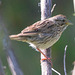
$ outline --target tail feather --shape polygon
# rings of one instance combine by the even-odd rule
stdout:
[[[17,35],[10,35],[9,38],[13,40],[16,40],[20,37]]]
[[[12,40],[22,41],[25,42],[26,40],[26,38],[21,36],[19,35],[21,34],[16,34],[18,35],[11,35],[8,37]]]

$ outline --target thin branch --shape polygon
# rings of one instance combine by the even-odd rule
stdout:
[[[7,29],[6,29],[4,24],[2,24],[5,36],[5,37],[3,41],[3,46],[6,53],[6,57],[8,62],[8,64],[10,68],[12,75],[23,75],[23,73],[20,68],[17,62],[12,48],[10,40],[8,36]]]
[[[73,14],[75,17],[75,0],[73,0],[74,10],[74,14]]]
[[[41,67],[42,75],[52,75],[51,65],[50,62],[49,63],[46,59],[45,61],[41,61]],[[50,58],[51,52],[49,48],[45,50],[42,50],[43,53],[49,58]],[[41,53],[41,59],[45,58]]]
[[[51,17],[51,12],[52,0],[41,0],[41,20],[43,20],[47,18]],[[42,75],[52,75],[51,64],[47,61],[42,61],[41,63],[41,67]],[[49,48],[45,50],[42,50],[42,51],[49,59],[51,56],[51,48]],[[41,53],[41,59],[45,58]]]
[[[56,6],[56,4],[54,4],[51,10],[51,12],[52,14]]]
[[[75,75],[75,60],[73,63],[74,67],[72,71],[72,75]]]
[[[51,17],[51,12],[52,0],[41,0],[41,20],[43,20],[47,18]]]
[[[12,47],[11,42],[9,38],[8,32],[6,28],[4,23],[3,23],[1,15],[0,16],[0,25],[2,28],[3,33],[4,33],[3,46],[4,50],[6,54],[6,59],[7,57],[8,64],[10,68],[12,75],[23,75],[23,73],[20,68],[16,60]],[[1,13],[0,12],[0,14],[1,14]]]
[[[56,74],[61,75],[60,73],[53,68],[51,68],[53,72],[54,71]]]
[[[75,0],[73,0],[74,10],[75,13]]]
[[[64,55],[64,71],[65,75],[67,75],[66,68],[66,60],[65,62],[66,58],[66,53],[68,45],[65,46]]]

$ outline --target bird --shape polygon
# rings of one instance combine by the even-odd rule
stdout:
[[[41,51],[46,49],[50,47],[51,47],[58,41],[61,36],[63,32],[68,26],[72,24],[67,18],[67,17],[61,14],[60,14],[49,18],[46,18],[48,19],[38,21],[31,25],[22,30],[21,33],[14,35],[10,35],[10,37],[9,35],[10,39],[19,41],[26,42],[29,44],[30,44],[30,46],[34,48],[35,49],[36,49],[41,53],[43,54],[45,58],[49,61],[49,57],[48,59],[47,56]]]

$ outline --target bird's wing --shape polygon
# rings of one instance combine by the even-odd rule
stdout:
[[[39,34],[39,33],[43,33],[47,31],[47,28],[51,28],[49,27],[53,26],[53,22],[48,20],[47,18],[46,20],[40,21],[37,22],[30,26],[29,26],[20,32],[22,33],[18,34],[21,36],[35,36]]]

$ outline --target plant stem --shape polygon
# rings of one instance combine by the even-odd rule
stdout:
[[[43,20],[50,17],[51,16],[51,12],[52,0],[41,0],[41,20]],[[42,61],[41,64],[42,75],[52,75],[51,64],[47,61]],[[45,50],[42,50],[42,51],[49,59],[51,56],[51,48],[49,48]],[[45,58],[41,53],[41,59]]]

